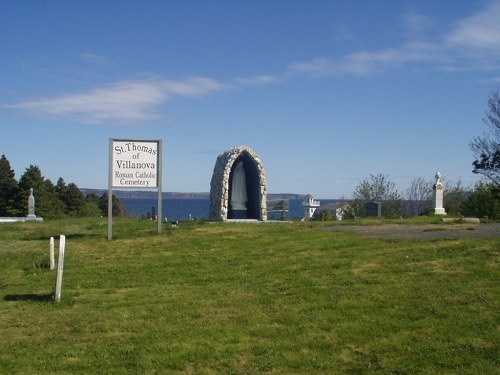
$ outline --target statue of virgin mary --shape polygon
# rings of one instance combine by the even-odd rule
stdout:
[[[245,170],[242,161],[239,161],[234,170],[232,174],[231,202],[231,207],[233,211],[246,211],[247,209],[246,204],[247,200],[246,181]]]

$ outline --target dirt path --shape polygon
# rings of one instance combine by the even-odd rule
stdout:
[[[440,239],[471,238],[500,238],[500,223],[490,223],[486,224],[393,224],[364,226],[358,225],[337,225],[320,228],[325,231],[350,231],[362,234],[370,237],[385,238],[394,238],[417,239],[427,240]]]

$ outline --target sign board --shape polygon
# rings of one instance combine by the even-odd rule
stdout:
[[[111,183],[113,188],[133,188],[137,189],[148,188],[157,188],[159,184],[159,141],[112,140],[112,179]]]
[[[158,214],[157,220],[158,228],[158,233],[161,233],[162,193],[162,140],[115,139],[109,139],[109,172],[108,195],[108,239],[112,240],[112,189],[134,189],[138,190],[149,189],[154,189],[158,191],[158,206],[157,210]]]

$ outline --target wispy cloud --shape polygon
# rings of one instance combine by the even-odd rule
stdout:
[[[494,1],[480,12],[457,22],[446,34],[430,37],[421,36],[435,26],[434,20],[415,12],[408,14],[402,18],[405,29],[411,31],[411,41],[395,47],[376,50],[363,50],[342,56],[326,58],[315,58],[308,61],[297,61],[286,66],[281,74],[259,74],[251,77],[233,78],[230,85],[205,77],[194,77],[183,80],[169,80],[162,78],[150,78],[121,81],[99,87],[84,93],[73,93],[57,97],[28,100],[2,107],[29,112],[39,116],[50,116],[64,118],[84,123],[102,124],[107,123],[133,123],[155,119],[160,116],[160,110],[170,101],[176,98],[198,97],[230,89],[277,84],[293,79],[298,76],[316,77],[335,76],[366,76],[398,68],[424,63],[434,68],[454,72],[475,69],[500,70],[500,1]],[[90,64],[108,64],[112,61],[106,57],[91,53],[85,53],[80,56]]]
[[[307,62],[298,62],[290,64],[288,69],[291,74],[300,74],[316,76],[337,75],[369,75],[380,71],[389,67],[399,66],[410,63],[422,62],[445,61],[447,56],[441,52],[440,46],[432,43],[416,42],[412,42],[398,48],[391,48],[375,51],[361,51],[354,53],[335,59],[318,58]]]
[[[128,81],[123,81],[97,88],[86,93],[70,94],[53,98],[45,98],[26,101],[16,104],[5,106],[9,108],[27,111],[38,115],[60,117],[85,123],[100,124],[110,122],[134,122],[154,119],[159,117],[157,109],[176,97],[194,97],[207,95],[213,92],[227,89],[229,87],[211,79],[202,77],[194,77],[183,81],[177,81],[161,79],[152,79]]]
[[[271,84],[278,83],[282,81],[282,78],[277,76],[269,75],[256,75],[258,76],[243,78],[238,78],[235,80],[238,84],[252,86],[261,86]]]
[[[366,50],[334,58],[316,58],[309,61],[292,63],[288,67],[289,74],[295,74],[315,76],[342,75],[368,75],[380,72],[385,70],[423,62],[436,65],[437,68],[452,71],[471,69],[496,68],[500,67],[500,13],[500,1],[492,3],[480,13],[464,19],[459,22],[447,33],[439,37],[420,39],[416,36],[433,27],[434,22],[431,18],[415,13],[404,15],[405,28],[411,31],[415,39],[398,47],[370,51]]]
[[[437,24],[436,20],[429,16],[423,14],[414,9],[412,9],[402,16],[402,25],[404,29],[409,36],[417,37],[428,32],[433,30]]]
[[[457,26],[446,38],[446,42],[449,47],[464,49],[467,51],[479,51],[483,53],[487,53],[492,52],[498,56],[500,52],[500,2],[491,3],[489,7],[482,12],[478,14],[460,21]]]
[[[86,52],[88,53],[83,53],[82,52],[81,57],[83,61],[91,64],[100,65],[112,65],[113,61],[109,58],[98,54],[92,53]]]

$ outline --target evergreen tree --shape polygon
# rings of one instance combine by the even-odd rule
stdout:
[[[125,215],[125,211],[123,205],[115,195],[113,195],[112,198],[112,216],[120,216],[120,217]],[[101,210],[103,216],[108,216],[108,195],[109,194],[105,193],[99,198],[99,207]]]
[[[15,176],[14,170],[12,170],[9,161],[4,154],[0,159],[0,216],[7,216],[15,214],[15,198],[17,194],[18,186]]]
[[[65,209],[67,214],[74,215],[78,215],[85,204],[85,199],[83,194],[76,184],[70,183],[67,187],[62,198],[65,205]]]
[[[83,194],[76,184],[72,183],[66,185],[64,180],[61,176],[56,183],[55,189],[57,193],[59,198],[64,205],[64,212],[69,215],[79,215],[81,210],[85,204],[85,199]]]
[[[96,217],[103,216],[98,204],[99,200],[99,198],[94,192],[86,197],[85,198],[83,207],[79,210],[78,215],[78,216],[87,217]]]
[[[35,199],[35,215],[47,218],[56,218],[64,216],[64,206],[58,195],[55,187],[49,179],[45,180],[39,167],[31,165],[30,166],[21,177],[19,181],[19,191],[17,196],[18,210],[21,215],[26,215],[28,208],[28,198],[30,193],[30,189],[33,188],[33,192]]]

